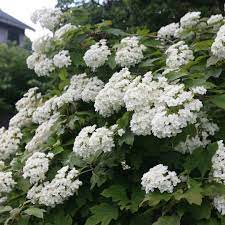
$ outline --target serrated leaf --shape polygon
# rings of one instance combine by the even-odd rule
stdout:
[[[162,217],[161,217],[154,223],[151,225],[180,225],[180,218],[177,216],[164,216]]]
[[[103,191],[101,194],[103,196],[107,198],[112,198],[112,201],[117,203],[120,207],[121,210],[128,208],[129,200],[127,196],[126,188],[124,186],[120,185],[113,185]]]
[[[118,209],[118,208],[112,205],[106,203],[102,203],[100,204],[95,206],[90,209],[92,214],[93,214],[92,216],[88,218],[85,224],[86,225],[94,225],[98,224],[103,225],[109,225],[112,220],[116,220],[117,219],[119,214]]]
[[[141,190],[141,188],[134,188],[132,191],[131,198],[130,209],[132,213],[134,213],[138,211],[140,203],[141,203],[143,199],[145,194],[144,191]]]
[[[26,214],[31,216],[35,216],[35,217],[43,219],[43,215],[45,214],[42,214],[46,211],[43,209],[32,207],[27,209],[23,212]]]
[[[153,193],[146,194],[145,198],[144,199],[141,203],[141,205],[145,204],[146,203],[150,206],[154,206],[158,205],[161,201],[166,201],[166,202],[170,200],[171,199],[173,195],[169,193],[163,192],[165,193],[155,192],[151,192]]]
[[[207,40],[201,41],[195,43],[194,48],[195,51],[208,50],[211,46],[213,42],[213,40],[211,39]]]

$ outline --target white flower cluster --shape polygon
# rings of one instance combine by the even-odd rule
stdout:
[[[114,73],[102,90],[100,91],[96,97],[95,102],[95,109],[98,113],[104,117],[107,117],[120,110],[124,105],[123,97],[132,79],[132,75],[131,77],[129,70],[126,68],[124,68],[119,72]]]
[[[52,208],[59,204],[63,204],[62,203],[76,192],[82,184],[82,182],[78,179],[77,178],[79,174],[79,171],[74,168],[70,170],[68,166],[65,166],[58,171],[54,179],[50,182],[46,182],[42,184],[38,185],[34,185],[28,192],[27,194],[27,198],[30,199],[33,204],[37,204],[36,203],[47,206],[52,207]]]
[[[0,170],[0,205],[6,201],[7,199],[7,197],[5,195],[11,192],[15,185],[16,184],[12,177],[12,172],[1,172]]]
[[[36,24],[38,23],[44,28],[46,28],[52,31],[54,30],[56,26],[60,23],[61,18],[63,14],[59,9],[43,8],[38,10],[37,10],[32,14],[31,18],[32,22]]]
[[[32,43],[32,50],[37,54],[45,53],[46,52],[51,48],[52,41],[52,37],[48,34],[44,35],[35,39]],[[32,68],[32,64],[27,64],[29,65],[27,66],[31,65]]]
[[[17,151],[23,135],[22,134],[20,129],[15,127],[9,127],[7,131],[3,126],[1,129],[0,127],[0,160],[5,160],[9,159],[11,155],[14,155]]]
[[[218,146],[218,148],[215,154],[212,159],[212,175],[214,179],[218,182],[223,183],[225,184],[225,152],[225,148],[222,140],[221,140],[217,142]]]
[[[60,39],[68,32],[72,30],[75,30],[77,27],[73,25],[72,26],[69,22],[69,24],[66,24],[58,29],[55,33],[54,36],[56,39]]]
[[[25,149],[31,152],[41,151],[43,146],[48,140],[50,136],[54,133],[57,126],[56,125],[58,122],[61,114],[57,113],[50,117],[50,119],[42,123],[36,130],[35,134],[31,140],[29,141],[25,147]]]
[[[224,216],[225,214],[225,197],[221,195],[222,196],[218,196],[214,197],[213,202],[214,207],[217,209],[220,214]]]
[[[216,125],[218,124],[213,123],[207,119],[207,117],[201,114],[199,116],[199,122],[195,124],[195,127],[197,131],[197,134],[194,136],[190,136],[189,134],[184,142],[180,142],[176,147],[175,145],[175,150],[181,152],[182,154],[186,154],[187,153],[192,154],[195,149],[200,147],[204,147],[208,145],[211,141],[208,138],[211,136],[215,135],[215,134],[219,129],[220,128]]]
[[[23,177],[26,178],[24,179],[29,178],[30,183],[33,184],[37,183],[40,181],[44,181],[46,172],[48,171],[49,167],[49,162],[54,156],[54,154],[52,153],[44,154],[46,153],[39,152],[35,152],[32,156],[28,158],[23,169]]]
[[[224,58],[225,60],[225,25],[224,25],[220,27],[219,31],[218,31],[215,39],[211,47],[211,51],[215,57],[216,56],[219,59],[223,60]]]
[[[70,83],[70,84],[64,92],[59,96],[54,96],[48,100],[41,106],[37,108],[33,115],[33,122],[40,124],[47,120],[53,115],[64,105],[69,103],[73,103],[77,101],[82,100],[87,103],[96,101],[95,100],[95,98],[104,85],[104,83],[96,77],[88,78],[86,73],[83,74],[75,75],[71,78]]]
[[[143,79],[139,76],[130,84],[124,96],[124,100],[126,107],[128,111],[134,111],[130,125],[131,129],[135,134],[140,135],[150,135],[151,133],[158,138],[162,138],[174,136],[181,132],[182,132],[182,128],[186,127],[189,123],[192,124],[196,122],[197,117],[197,113],[202,108],[202,103],[198,99],[194,99],[194,94],[190,91],[185,91],[184,88],[185,88],[183,84],[168,84],[167,79],[162,77],[157,80],[152,80],[152,76],[151,72],[148,72]],[[175,111],[172,109],[177,108]]]
[[[61,51],[53,57],[53,60],[54,64],[57,68],[61,68],[70,66],[72,62],[70,57],[69,52],[68,50],[63,50]]]
[[[174,35],[176,36],[174,37],[180,37],[184,31],[185,31],[194,27],[198,24],[200,20],[201,12],[189,12],[185,14],[180,20],[180,27],[176,30]]]
[[[110,57],[111,53],[107,45],[106,46],[106,41],[107,40],[103,39],[101,40],[95,44],[91,46],[89,50],[87,50],[83,58],[87,66],[92,68],[93,71],[97,70],[95,69],[97,68],[104,65],[104,64],[107,60],[109,55]]]
[[[224,16],[223,18],[222,14],[218,14],[216,15],[211,15],[211,17],[207,20],[207,24],[210,25],[214,25],[224,21]]]
[[[169,24],[165,26],[161,27],[157,34],[157,37],[163,41],[166,41],[167,39],[170,40],[174,38],[175,36],[175,34],[177,30],[179,27],[179,23],[173,23]]]
[[[110,152],[115,145],[113,139],[114,135],[113,131],[105,127],[97,128],[96,129],[96,125],[92,125],[94,126],[88,126],[83,128],[75,139],[73,150],[75,153],[85,159],[89,158],[89,157],[94,155],[98,152]]]
[[[185,43],[184,41],[180,41],[177,43],[172,45],[167,49],[165,53],[167,57],[166,60],[166,65],[167,67],[165,72],[163,73],[167,73],[171,71],[175,71],[179,69],[182,65],[184,65],[188,63],[192,60],[194,59],[193,52],[193,51],[189,49],[189,48]]]
[[[146,193],[153,192],[154,192],[155,189],[160,189],[158,190],[162,193],[165,192],[172,193],[174,189],[175,186],[178,186],[176,185],[182,181],[177,177],[177,176],[176,172],[172,172],[168,170],[168,167],[161,164],[158,165],[152,168],[146,173],[143,175],[141,184]]]
[[[118,64],[122,67],[130,67],[135,65],[141,62],[141,60],[144,58],[143,51],[147,50],[145,49],[147,48],[143,45],[139,43],[139,38],[135,36],[131,37],[127,37],[121,40],[120,45],[117,50],[115,58],[116,64]]]
[[[10,119],[9,126],[11,127],[15,127],[22,128],[27,126],[32,123],[32,116],[37,107],[41,102],[42,96],[41,98],[41,93],[38,92],[38,88],[36,87],[29,89],[27,93],[24,94],[23,98],[20,99],[16,104],[16,108],[18,111],[18,112],[15,116]]]

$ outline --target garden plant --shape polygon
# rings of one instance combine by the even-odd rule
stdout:
[[[41,9],[32,14],[32,20],[53,32],[34,41],[32,45],[33,53],[27,59],[27,65],[40,77],[47,77],[52,81],[47,93],[43,93],[36,87],[31,88],[16,104],[18,112],[10,121],[8,129],[0,128],[0,224],[9,225],[166,225],[225,225],[225,148],[223,141],[225,134],[224,112],[225,106],[225,19],[222,15],[213,15],[209,18],[201,17],[201,12],[188,12],[179,21],[160,28],[159,32],[151,33],[145,29],[140,29],[135,33],[128,33],[113,27],[109,20],[95,25],[76,26],[65,22],[70,16],[70,11],[63,13],[58,9]]]

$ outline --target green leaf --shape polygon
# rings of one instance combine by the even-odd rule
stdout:
[[[188,181],[189,189],[183,193],[181,192],[177,192],[174,194],[174,198],[179,201],[182,199],[186,199],[190,205],[191,204],[201,205],[203,197],[202,192],[203,194],[203,189],[201,187],[201,183],[198,182],[194,180],[191,179]]]
[[[111,55],[108,60],[108,64],[109,66],[112,70],[116,68],[115,55]]]
[[[118,124],[120,128],[127,128],[125,127],[129,126],[130,121],[131,117],[131,113],[129,112],[125,112],[122,117],[118,119],[116,123]]]
[[[225,110],[225,94],[220,95],[212,96],[210,99],[210,101],[218,107],[219,107]]]
[[[103,196],[107,198],[112,198],[112,201],[117,203],[120,207],[121,210],[128,208],[129,200],[127,196],[126,188],[124,186],[120,185],[113,185],[103,191],[101,194]]]
[[[162,217],[161,217],[154,223],[151,225],[180,225],[180,218],[177,216],[164,216]]]
[[[43,213],[46,211],[43,209],[38,208],[32,207],[27,209],[23,212],[26,213],[28,215],[37,217],[38,218],[44,219],[43,218]]]
[[[142,191],[140,187],[136,187],[138,188],[134,188],[132,191],[131,198],[130,209],[132,213],[137,212],[139,208],[139,206],[141,203],[143,199],[145,194],[144,191]]]
[[[208,50],[211,46],[213,42],[213,40],[211,39],[208,40],[200,41],[196,43],[195,42],[194,49],[196,51]]]
[[[119,214],[118,209],[118,208],[112,205],[106,203],[102,203],[100,204],[95,206],[90,209],[92,214],[93,214],[92,216],[88,218],[85,224],[86,225],[95,225],[97,224],[106,225],[110,224],[111,221],[117,219]]]
[[[202,202],[204,203],[200,206],[194,205],[191,206],[191,210],[190,212],[193,218],[197,219],[198,220],[204,219],[208,219],[212,216],[211,215],[212,206],[210,202]]]
[[[188,173],[191,173],[193,170],[197,168],[200,172],[202,177],[211,169],[212,162],[211,160],[216,151],[218,147],[217,143],[213,143],[209,145],[208,144],[207,150],[205,150],[201,148],[194,150],[194,152],[189,156],[188,157],[184,165],[184,167]]]
[[[225,195],[225,186],[224,184],[216,183],[210,183],[212,184],[208,184],[204,187],[203,188],[203,192],[205,196],[208,196],[213,197],[217,195]]]
[[[148,194],[147,194],[144,199],[141,203],[141,205],[146,204],[144,203],[148,203],[149,206],[155,206],[157,205],[162,201],[168,202],[172,197],[173,195],[169,193],[164,192],[164,193],[157,192],[153,192]]]
[[[111,34],[115,35],[116,36],[127,36],[128,34],[121,30],[116,28],[108,28],[110,29],[106,29],[105,32]]]

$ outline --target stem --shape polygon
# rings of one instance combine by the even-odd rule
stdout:
[[[79,175],[81,175],[87,173],[94,170],[92,169],[94,168],[90,168],[90,169],[80,172]]]

